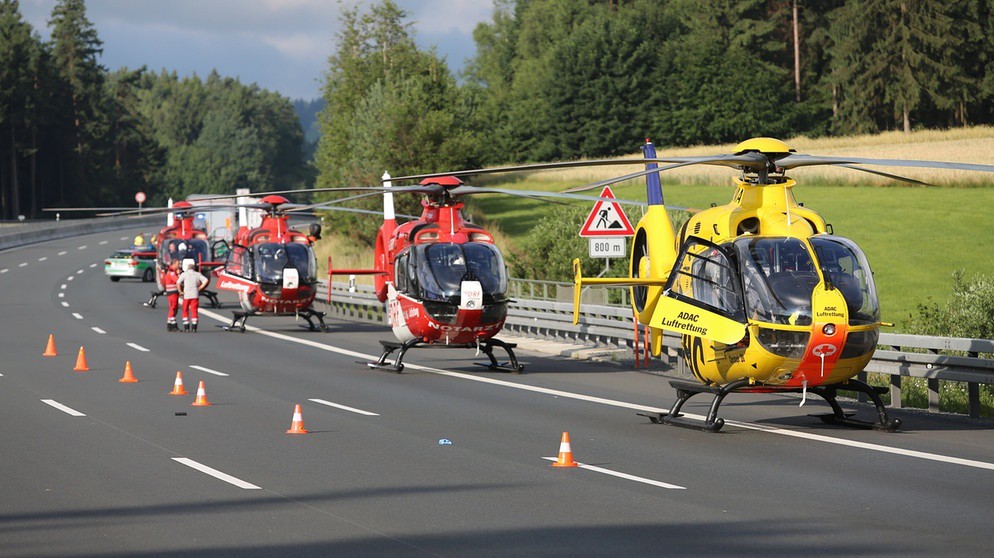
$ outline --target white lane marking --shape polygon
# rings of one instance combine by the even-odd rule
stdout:
[[[79,417],[87,416],[54,400],[48,399],[41,399],[42,402],[66,413],[72,416]]]
[[[107,332],[98,327],[94,326],[95,327],[91,327],[91,331],[92,330],[97,333],[103,335],[105,335]]]
[[[75,276],[69,276],[67,279],[67,281],[70,281],[74,280]]]
[[[119,241],[120,240],[122,240],[123,241],[128,239],[128,237],[120,237]]]
[[[59,298],[64,298],[65,294],[66,293],[61,292],[57,294]]]
[[[78,247],[78,250],[82,250],[87,249],[87,246],[85,245],[83,245]]]
[[[27,266],[29,264],[26,262],[22,262],[24,263],[20,263],[19,266],[20,267],[22,268]]]
[[[64,289],[63,290],[67,288],[67,283],[66,285],[65,283],[60,285],[60,289]]]
[[[129,342],[127,345],[139,351],[144,352],[149,352],[149,349],[142,347],[144,346],[137,345],[139,344]]]
[[[681,490],[685,490],[686,487],[681,486],[636,476],[595,466],[585,464],[577,462],[579,468],[585,469],[617,477],[667,489]],[[543,457],[543,459],[555,462],[558,459],[555,457]]]
[[[84,319],[83,318],[83,316],[78,313],[72,313],[72,316],[77,319],[80,320]]]
[[[256,490],[261,489],[260,487],[244,481],[232,476],[187,458],[179,457],[181,458],[171,458],[172,460],[211,476],[240,488],[250,490]]]
[[[59,251],[57,255],[59,256],[66,255],[67,253],[67,251]]]
[[[8,270],[9,269],[5,268],[1,270],[0,269],[0,274],[3,274],[8,272]]]
[[[49,258],[46,256],[45,256],[38,258],[38,260],[39,262],[43,262],[47,260]]]
[[[204,367],[197,365],[188,365],[188,367],[202,371],[211,374],[225,377],[230,375],[228,374],[217,371]]]
[[[104,240],[99,242],[99,245],[105,245],[109,242],[106,240]]]
[[[765,426],[757,424],[726,420],[724,424],[775,434],[878,452],[989,470],[994,470],[994,463],[966,459],[875,444],[853,441],[815,434]],[[659,413],[667,413],[669,409],[655,407],[522,384],[497,379],[454,372],[413,364],[405,363],[405,367],[430,373],[511,388],[629,409]],[[320,343],[316,341],[294,337],[260,329],[254,326],[247,326],[247,330],[263,335],[357,358],[374,361],[379,357]],[[200,313],[223,323],[230,322],[230,319],[201,308]],[[682,413],[684,418],[703,422],[707,418],[701,415]]]
[[[85,270],[83,269],[79,269],[76,273],[77,275],[80,274],[84,273]]]
[[[359,414],[369,416],[380,416],[379,414],[355,408],[331,402],[321,399],[309,399],[309,401],[328,406],[337,408]]]
[[[88,267],[93,268],[95,268],[97,265],[97,263],[93,263]]]
[[[60,304],[64,307],[69,307],[69,303],[64,301]]]

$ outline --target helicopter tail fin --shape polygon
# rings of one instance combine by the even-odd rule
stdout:
[[[664,205],[663,196],[659,173],[651,173],[645,175],[647,198],[648,205]],[[654,146],[650,139],[647,138],[642,148],[645,159],[650,159],[656,158],[656,154]],[[646,163],[646,170],[658,168],[658,164],[654,163]]]

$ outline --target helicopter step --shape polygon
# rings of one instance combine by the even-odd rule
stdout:
[[[723,398],[730,393],[802,393],[804,388],[772,388],[768,386],[751,385],[749,379],[741,379],[720,387],[676,380],[669,382],[677,390],[677,399],[668,413],[636,413],[649,418],[652,423],[688,427],[714,433],[720,431],[724,424],[724,420],[716,415]],[[851,379],[838,384],[807,388],[807,391],[822,397],[832,408],[832,413],[816,415],[824,423],[889,432],[895,432],[901,424],[901,419],[889,419],[880,395],[886,392],[886,388],[871,386],[859,380]],[[851,418],[852,413],[846,413],[837,401],[838,390],[854,391],[866,394],[873,401],[878,418],[876,422],[867,421]],[[684,416],[679,412],[684,403],[692,397],[701,393],[712,393],[714,397],[703,426],[679,420]]]
[[[365,362],[369,368],[391,371],[399,374],[404,370],[403,357],[409,349],[419,346],[430,348],[447,348],[478,349],[488,356],[489,363],[474,363],[483,366],[493,371],[506,371],[516,375],[524,370],[524,366],[518,362],[513,350],[517,345],[513,343],[509,343],[493,338],[481,341],[479,345],[470,343],[460,344],[425,343],[419,339],[413,339],[402,343],[397,341],[387,340],[379,340],[384,349],[384,351],[376,362]],[[494,346],[503,348],[507,352],[509,361],[500,363],[493,354]],[[386,360],[392,353],[400,348],[396,359],[391,363]]]
[[[323,320],[325,313],[308,308],[307,310],[298,312],[294,315],[304,318],[308,323],[308,330],[313,331],[328,332],[328,327]],[[251,316],[264,314],[257,309],[249,311],[232,311],[233,317],[232,323],[226,326],[220,326],[226,331],[234,331],[245,332],[247,318]],[[313,319],[318,319],[318,325],[315,325]]]
[[[157,299],[161,296],[165,296],[165,290],[160,290],[158,291],[151,291],[150,299],[143,304],[143,306],[155,309],[157,303]],[[217,297],[217,292],[208,290],[201,291],[201,296],[206,296],[209,300],[212,308],[220,308],[221,304]]]

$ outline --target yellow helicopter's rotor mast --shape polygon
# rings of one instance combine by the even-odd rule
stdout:
[[[767,164],[762,168],[742,166],[743,175],[734,179],[737,189],[731,204],[738,206],[738,223],[742,223],[753,217],[757,226],[744,227],[746,231],[758,234],[803,237],[827,231],[825,221],[818,213],[798,205],[792,191],[797,182],[783,174],[783,169],[776,166],[776,161],[796,151],[779,139],[763,137],[746,140],[736,146],[735,153],[758,152],[767,157]],[[732,226],[728,236],[736,236],[744,231]]]

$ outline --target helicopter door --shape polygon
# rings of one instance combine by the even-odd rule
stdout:
[[[682,334],[711,339],[720,343],[731,344],[739,342],[745,335],[746,322],[741,285],[733,253],[715,244],[696,237],[689,237],[685,243],[669,277],[666,287],[650,321],[652,327],[674,331]]]

